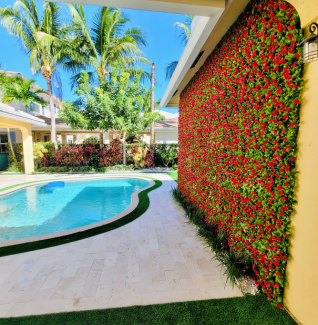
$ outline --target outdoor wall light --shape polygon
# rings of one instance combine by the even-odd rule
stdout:
[[[303,62],[306,63],[312,62],[316,60],[318,60],[318,24],[316,23],[312,23],[309,28],[309,30],[311,34],[299,44],[303,46]]]

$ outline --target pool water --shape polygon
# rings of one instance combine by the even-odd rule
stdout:
[[[130,205],[132,193],[149,185],[148,181],[140,179],[126,178],[113,178],[111,179],[85,180],[75,181],[65,181],[64,187],[47,187],[47,184],[34,185],[0,197],[0,241],[10,240],[53,233],[93,224],[110,218],[122,212]]]

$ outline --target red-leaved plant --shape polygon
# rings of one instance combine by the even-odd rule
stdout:
[[[102,166],[113,166],[118,164],[122,159],[122,148],[121,141],[117,139],[114,139],[110,145],[106,148],[104,147],[99,151],[98,156],[99,154],[100,164]]]

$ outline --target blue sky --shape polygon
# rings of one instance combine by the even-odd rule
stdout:
[[[140,26],[143,30],[150,45],[142,50],[148,60],[156,63],[156,78],[160,83],[155,90],[155,98],[160,99],[163,95],[168,83],[165,79],[165,66],[170,62],[179,59],[182,53],[183,48],[179,41],[176,31],[173,25],[176,21],[185,22],[185,16],[177,14],[163,13],[147,11],[122,9],[125,13],[133,22],[133,26]],[[19,42],[12,36],[8,34],[5,28],[0,27],[0,36],[2,47],[0,54],[0,59],[1,69],[5,69],[9,71],[16,71],[20,72],[27,77],[35,79],[38,84],[47,89],[45,79],[40,75],[32,75],[29,64],[29,57],[21,49]],[[63,100],[74,99],[75,97],[71,90],[69,83],[70,74],[60,70],[63,87]],[[85,9],[86,17],[91,18],[96,10],[96,6],[85,5]],[[0,0],[0,7],[4,7],[13,4],[15,0]],[[61,4],[66,18],[68,14],[68,10],[65,4]],[[39,8],[44,4],[40,1],[36,1]],[[178,111],[173,109],[166,109],[172,113]],[[146,71],[150,72],[150,67],[146,67]]]

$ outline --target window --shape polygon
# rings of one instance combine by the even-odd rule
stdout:
[[[7,134],[0,134],[0,153],[6,153],[8,152],[7,145],[8,141],[8,137]]]

